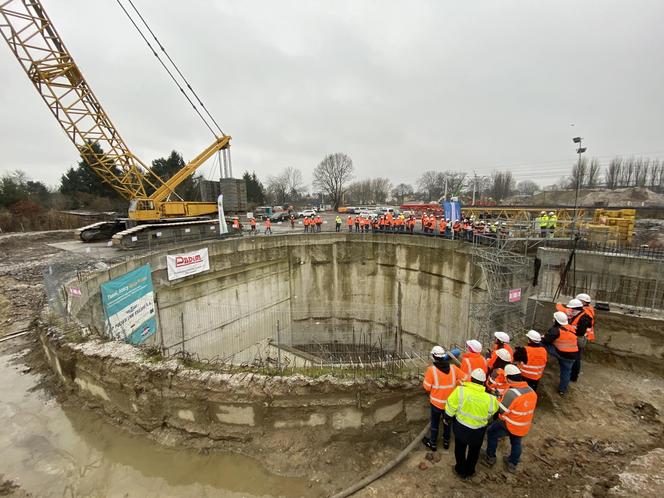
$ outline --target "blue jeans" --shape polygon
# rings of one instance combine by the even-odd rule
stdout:
[[[579,349],[576,360],[574,362],[571,372],[571,380],[576,381],[577,381],[581,370],[581,362],[584,349],[584,347],[580,346],[579,345]]]
[[[573,367],[576,359],[568,359],[561,357],[556,348],[551,344],[547,344],[546,347],[549,354],[557,359],[559,363],[560,368],[560,372],[559,391],[563,393],[567,392]]]
[[[516,466],[519,462],[522,451],[521,443],[522,437],[513,435],[506,428],[505,423],[501,420],[496,420],[488,427],[487,434],[487,447],[486,452],[489,457],[494,458],[496,457],[496,451],[499,439],[508,436],[510,437],[511,451],[508,458],[509,462]]]
[[[444,411],[431,404],[430,406],[431,410],[430,432],[430,436],[429,438],[434,447],[437,445],[438,436],[440,421],[443,416]],[[443,419],[443,441],[447,441],[449,442],[451,434],[451,420],[447,423]]]

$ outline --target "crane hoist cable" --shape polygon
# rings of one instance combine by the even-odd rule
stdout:
[[[134,4],[132,0],[128,0],[130,4],[157,44],[168,60],[175,69],[199,104],[205,111],[207,115],[212,121],[223,137],[225,135],[220,126],[211,114],[196,92],[171,57],[168,52],[159,40],[142,15]]]
[[[182,87],[173,74],[159,55],[131,15],[120,1],[121,0],[116,0],[116,1],[145,42],[154,55],[168,74],[174,83],[192,107],[215,138],[219,138],[217,134],[210,124],[201,113],[196,105]],[[222,136],[226,136],[223,133],[222,131]]]

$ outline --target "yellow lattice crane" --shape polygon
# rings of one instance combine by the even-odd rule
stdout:
[[[39,0],[0,0],[0,32],[36,89],[84,160],[99,177],[130,203],[126,223],[116,223],[114,229],[108,235],[139,223],[153,223],[167,220],[171,222],[198,219],[217,212],[217,203],[185,201],[175,193],[176,187],[189,177],[208,159],[219,151],[223,151],[225,161],[229,158],[228,152],[231,137],[223,134],[215,138],[214,142],[165,182],[132,153],[109,118],[68,51]],[[82,240],[91,240],[98,236],[101,224],[81,233]]]

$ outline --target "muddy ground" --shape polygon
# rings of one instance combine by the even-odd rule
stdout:
[[[660,496],[664,485],[664,429],[662,417],[664,410],[664,379],[639,369],[638,363],[605,362],[597,355],[585,364],[580,380],[563,399],[556,392],[557,365],[550,364],[540,389],[540,398],[534,426],[524,442],[523,458],[516,474],[507,473],[499,462],[492,470],[479,465],[477,475],[470,481],[460,481],[452,472],[453,452],[439,451],[441,461],[428,461],[424,450],[419,448],[391,473],[360,492],[357,496],[435,496],[444,493],[454,496]],[[284,475],[304,477],[310,482],[310,496],[327,495],[346,487],[388,462],[419,433],[420,426],[408,426],[401,432],[377,438],[370,432],[354,440],[336,440],[323,433],[313,436],[295,431],[266,433],[261,443],[262,451],[251,444],[224,447],[256,458],[271,471]],[[45,367],[35,340],[34,327],[45,298],[44,277],[50,263],[68,258],[59,250],[46,244],[72,239],[71,231],[22,235],[0,236],[0,336],[27,330],[31,334],[0,343],[0,350],[26,350],[21,360],[31,371],[43,373],[41,387],[61,403],[81,404],[76,398],[60,391],[57,383]],[[150,434],[164,444],[180,444],[210,452],[208,441],[184,438],[179,434]],[[25,496],[24,492],[13,484],[16,476],[7,475],[0,460],[0,496]],[[498,454],[505,454],[509,445],[502,442]],[[132,427],[124,428],[138,437],[145,437]],[[124,425],[120,419],[107,422]]]

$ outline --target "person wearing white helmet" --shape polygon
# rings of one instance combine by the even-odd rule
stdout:
[[[543,340],[549,354],[557,359],[560,367],[560,378],[558,391],[561,396],[566,395],[569,385],[572,368],[577,357],[578,353],[577,337],[573,326],[569,325],[567,315],[563,312],[557,311],[553,313],[554,323],[548,331]]]
[[[425,446],[433,451],[437,451],[437,442],[441,416],[443,417],[443,448],[448,450],[451,433],[451,421],[444,414],[447,398],[454,389],[463,382],[465,375],[457,366],[450,364],[451,355],[440,346],[434,346],[431,353],[433,364],[427,368],[424,378],[423,387],[429,394],[431,416],[429,437],[423,437],[422,442]]]
[[[506,349],[513,357],[513,350],[509,343],[510,343],[510,338],[508,334],[504,332],[500,331],[494,332],[495,342],[494,341],[492,352],[488,361],[489,370],[493,367],[493,365],[496,360],[496,351],[502,348]]]
[[[505,367],[505,374],[509,388],[500,399],[499,416],[489,427],[487,431],[487,448],[482,462],[490,467],[496,463],[496,452],[498,441],[504,437],[509,436],[511,447],[510,455],[503,457],[506,470],[510,472],[515,472],[522,453],[522,438],[529,432],[537,402],[537,393],[524,381],[521,370],[514,365],[510,364]]]
[[[548,221],[548,216],[545,211],[541,211],[540,215],[537,219],[536,221],[538,225],[540,230],[540,234],[541,238],[546,238],[547,234],[548,225],[549,219]]]
[[[527,345],[515,348],[514,353],[514,362],[521,371],[523,378],[534,391],[537,391],[539,381],[543,375],[548,359],[548,355],[546,349],[542,343],[541,335],[536,330],[529,330],[526,335],[528,339]]]
[[[570,379],[573,382],[577,382],[581,369],[582,356],[588,341],[595,339],[594,330],[594,310],[591,306],[586,306],[585,302],[590,302],[590,297],[586,294],[578,294],[580,295],[568,302],[567,306],[571,311],[571,315],[569,321],[570,325],[574,327],[577,336],[578,352],[577,357],[573,366]],[[578,298],[583,296],[584,300]]]
[[[548,224],[547,229],[549,239],[554,237],[555,230],[557,226],[557,216],[555,212],[552,211],[548,213]]]
[[[470,375],[470,380],[455,388],[449,396],[446,405],[445,412],[448,417],[454,418],[453,427],[455,439],[455,473],[460,477],[466,479],[474,475],[476,467],[487,426],[492,420],[498,409],[498,400],[492,395],[486,392],[484,384],[486,380],[486,373],[480,368],[475,368]]]
[[[486,386],[489,392],[499,397],[501,396],[508,387],[505,376],[504,367],[512,362],[512,355],[507,349],[501,348],[496,351],[496,355],[497,357],[491,369],[487,379]]]
[[[477,340],[474,339],[466,341],[466,351],[461,358],[461,368],[468,379],[471,373],[474,369],[478,368],[482,369],[485,373],[488,371],[488,364],[486,359],[482,355],[482,344]]]

